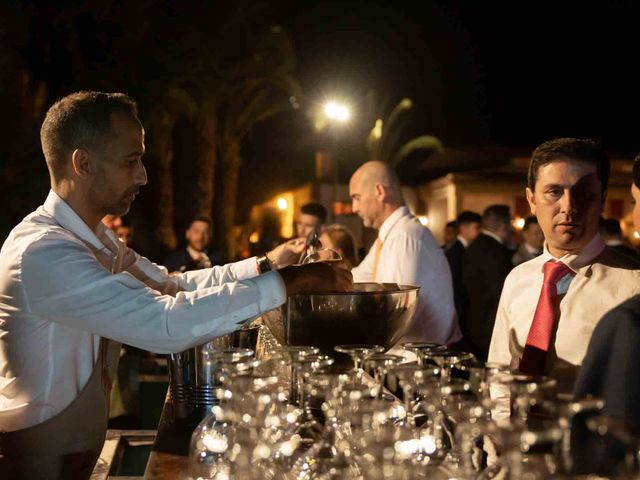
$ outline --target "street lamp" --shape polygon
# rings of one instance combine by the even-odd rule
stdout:
[[[330,101],[325,104],[324,109],[324,114],[327,119],[331,121],[336,121],[340,123],[344,123],[348,121],[350,117],[350,111],[349,107],[345,104],[338,102],[334,101]]]

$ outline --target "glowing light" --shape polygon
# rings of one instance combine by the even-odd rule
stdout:
[[[286,210],[288,207],[288,201],[283,197],[279,197],[276,202],[277,206],[280,210]]]
[[[427,226],[429,225],[429,218],[426,216],[419,216],[417,217],[421,224],[426,227]]]
[[[256,231],[251,234],[249,238],[250,243],[256,244],[257,243],[260,241],[260,236],[258,232]]]
[[[228,448],[228,441],[226,437],[214,432],[212,432],[207,434],[202,438],[202,442],[206,448],[210,451],[217,453],[224,453]]]
[[[514,225],[516,229],[521,230],[523,229],[525,223],[525,219],[520,217],[516,217],[514,220]]]
[[[640,239],[640,232],[635,231],[633,235],[635,237],[633,238]]]
[[[375,125],[372,131],[373,138],[380,139],[382,136],[383,121],[381,119],[377,119],[375,123]]]
[[[324,113],[327,118],[343,123],[349,120],[350,116],[350,112],[349,108],[345,105],[334,101],[329,101],[324,107]]]

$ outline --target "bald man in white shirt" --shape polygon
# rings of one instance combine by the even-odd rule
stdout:
[[[175,353],[238,329],[245,321],[284,303],[287,294],[299,290],[347,289],[350,275],[321,264],[272,271],[299,257],[305,241],[288,243],[263,256],[223,266],[173,276],[124,245],[100,221],[107,214],[124,215],[148,177],[142,162],[144,151],[144,131],[138,119],[136,103],[126,95],[79,91],[56,102],[48,111],[41,130],[41,141],[51,180],[51,189],[45,203],[13,229],[0,251],[0,478],[88,479],[105,437],[110,386],[121,342],[160,353]]]
[[[545,142],[534,151],[530,163],[526,194],[532,212],[537,218],[545,237],[544,251],[541,255],[514,268],[505,281],[498,309],[489,352],[489,361],[505,364],[529,374],[551,376],[557,379],[559,392],[570,393],[594,329],[604,313],[640,292],[640,263],[605,246],[598,232],[599,219],[604,207],[610,169],[608,157],[599,145],[589,140],[563,138]],[[500,407],[494,414],[497,419],[509,416],[508,393],[506,388],[492,388],[492,396],[502,401]]]
[[[430,342],[448,345],[459,340],[461,335],[456,318],[450,269],[445,256],[428,228],[423,226],[404,204],[400,183],[394,171],[386,164],[375,160],[362,165],[351,177],[349,187],[354,212],[362,218],[364,225],[378,230],[378,238],[360,265],[352,270],[355,282],[366,282],[411,284],[420,286],[419,303],[409,330],[400,341]]]

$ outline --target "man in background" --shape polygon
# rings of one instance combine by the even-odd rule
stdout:
[[[358,213],[366,227],[378,229],[378,236],[373,246],[359,266],[351,270],[355,282],[367,282],[409,284],[421,286],[419,302],[409,330],[401,340],[447,344],[455,343],[461,337],[455,314],[450,270],[444,254],[428,228],[423,226],[404,204],[400,183],[396,174],[389,165],[375,160],[362,165],[351,177],[349,188],[354,213]]]
[[[514,266],[518,265],[539,256],[542,252],[544,241],[544,235],[535,216],[528,216],[525,221],[522,231],[523,238],[523,242],[518,249],[512,258],[512,262]]]
[[[599,229],[605,245],[623,254],[636,259],[640,259],[640,254],[638,250],[626,243],[623,237],[619,221],[610,217],[609,219],[601,219]]]
[[[208,250],[212,236],[212,220],[205,216],[196,216],[190,223],[185,233],[185,237],[187,244],[185,248],[177,250],[169,254],[166,258],[164,264],[169,272],[183,272],[207,268],[216,265],[224,265],[227,260],[225,253]]]
[[[441,247],[446,250],[451,247],[451,246],[456,240],[458,233],[458,225],[455,220],[447,223],[445,226],[443,237],[444,243],[445,244]]]
[[[462,281],[462,267],[464,254],[469,245],[477,238],[480,233],[482,218],[478,213],[470,211],[463,211],[458,216],[456,221],[454,222],[457,226],[457,235],[447,248],[445,248],[445,255],[448,261],[451,271],[454,293],[454,301],[459,322],[463,323],[465,300],[464,289]]]
[[[306,238],[312,231],[316,230],[320,235],[322,227],[326,221],[327,211],[325,207],[318,203],[312,202],[304,205],[300,208],[300,213],[297,218],[295,223],[296,229],[296,234],[297,238]]]
[[[461,325],[464,336],[469,345],[472,352],[481,360],[486,360],[488,353],[495,318],[504,280],[512,268],[510,252],[505,245],[509,242],[512,232],[510,208],[506,205],[492,205],[485,209],[482,216],[482,232],[467,249],[463,257],[462,276],[463,289],[466,301],[465,316]]]

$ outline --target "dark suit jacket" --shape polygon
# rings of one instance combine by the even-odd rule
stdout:
[[[169,253],[165,259],[164,265],[170,273],[176,271],[181,271],[181,272],[193,270],[201,268],[193,260],[185,248]],[[221,252],[207,250],[207,254],[212,262],[212,266],[217,265],[224,265],[227,261],[226,256]]]
[[[640,419],[640,295],[637,295],[607,313],[594,329],[589,346],[574,388],[575,398],[582,398],[588,395],[601,398],[605,401],[604,413],[611,416],[622,418],[639,425]]]
[[[465,317],[461,327],[465,338],[471,346],[471,351],[481,360],[487,359],[492,334],[499,301],[504,281],[512,267],[511,258],[511,252],[502,244],[488,235],[482,234],[467,248],[463,257],[462,270],[462,282],[466,300],[465,309]]]
[[[637,295],[608,312],[600,321],[594,330],[574,388],[574,397],[579,400],[589,395],[605,400],[602,414],[624,420],[625,425],[633,425],[637,429],[640,423],[640,295]],[[601,437],[589,431],[585,418],[579,418],[573,421],[572,436],[572,447],[575,464],[579,466],[576,473],[599,473],[605,475],[611,474],[624,458],[624,449],[614,437]]]
[[[457,238],[444,252],[451,270],[454,295],[454,303],[460,324],[464,322],[464,311],[465,303],[464,290],[462,280],[462,267],[463,257],[466,249],[462,243]]]

